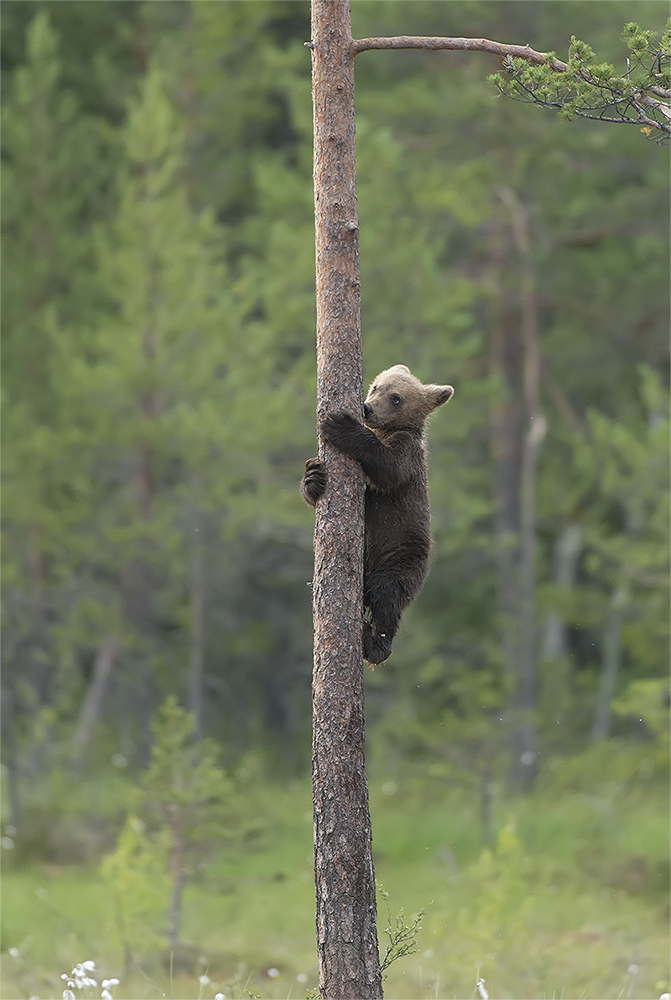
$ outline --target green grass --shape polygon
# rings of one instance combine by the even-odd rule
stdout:
[[[399,789],[391,796],[388,775],[370,778],[376,875],[388,895],[393,918],[401,906],[408,917],[430,902],[414,954],[391,965],[385,985],[387,998],[471,998],[478,975],[483,977],[491,998],[655,998],[669,989],[668,946],[668,806],[662,782],[616,787],[597,795],[580,788],[546,789],[525,800],[497,802],[494,813],[500,841],[495,851],[483,851],[476,807],[463,793],[409,774],[394,777]],[[144,997],[209,998],[222,991],[228,998],[244,997],[246,989],[265,998],[301,997],[317,984],[310,791],[307,782],[286,787],[256,785],[236,803],[250,832],[246,841],[225,851],[207,869],[206,879],[186,891],[182,937],[188,947],[163,962],[156,956],[114,989],[115,1000]],[[113,907],[97,867],[33,862],[5,869],[3,880],[2,998],[62,997],[61,973],[89,957],[98,963],[99,979],[119,974],[124,962],[113,932]],[[380,950],[385,946],[386,909],[379,899]]]

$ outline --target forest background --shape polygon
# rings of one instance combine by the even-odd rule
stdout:
[[[297,493],[304,460],[315,453],[315,323],[308,3],[302,0],[5,2],[2,10],[3,179],[3,993],[4,997],[62,995],[61,974],[86,958],[122,980],[114,996],[301,996],[316,983],[310,798],[311,550],[313,515]],[[390,661],[366,674],[369,771],[376,871],[393,907],[413,914],[430,902],[414,955],[389,967],[388,996],[471,996],[480,976],[493,997],[653,997],[668,989],[668,569],[669,535],[668,150],[629,126],[573,121],[503,98],[487,80],[501,61],[483,53],[368,52],[357,58],[357,140],[365,378],[400,362],[425,381],[453,383],[456,397],[430,426],[430,474],[435,553],[425,590],[406,614]],[[580,2],[354,0],[353,34],[480,35],[565,56],[573,33],[624,72],[623,24],[631,20],[662,33],[668,6],[655,0]],[[173,693],[218,750],[220,825],[192,831],[179,933],[168,930],[171,827],[150,817],[153,718]],[[541,353],[540,402],[544,423],[535,481],[533,710],[520,717],[513,695],[519,679],[521,466],[525,438],[523,313],[531,308]],[[531,734],[520,773],[519,734]],[[520,254],[520,223],[531,248]]]

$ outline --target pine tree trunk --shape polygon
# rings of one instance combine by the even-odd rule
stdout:
[[[321,996],[326,999],[383,997],[376,923],[375,884],[365,763],[365,731],[362,644],[364,510],[362,473],[354,462],[323,443],[320,453],[328,468],[329,486],[316,508],[314,582],[313,779],[317,937]],[[359,250],[355,168],[354,59],[351,36],[349,0],[312,0],[312,41],[317,314],[318,416],[332,409],[345,409],[362,419],[363,386],[360,317]]]

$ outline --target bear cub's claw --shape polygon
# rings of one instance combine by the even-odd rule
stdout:
[[[322,438],[337,447],[342,444],[346,445],[351,443],[352,435],[356,435],[363,430],[362,424],[352,416],[344,411],[335,413],[328,413],[319,422],[319,430]]]
[[[327,482],[327,473],[324,464],[317,458],[312,458],[305,463],[305,472],[300,487],[302,495],[306,502],[314,507],[325,491]]]

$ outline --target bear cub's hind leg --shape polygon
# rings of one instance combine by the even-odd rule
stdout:
[[[392,650],[392,643],[398,629],[403,608],[409,603],[407,594],[401,582],[392,578],[381,578],[371,585],[367,580],[364,587],[364,607],[369,610],[364,617],[363,636],[363,649],[364,659],[371,664],[379,664],[388,658]]]

